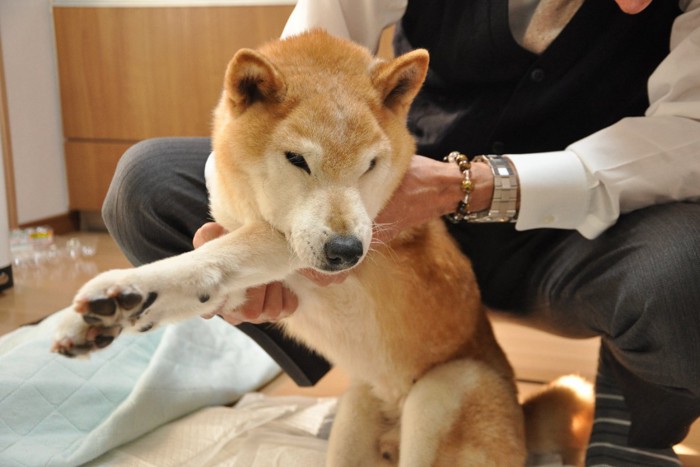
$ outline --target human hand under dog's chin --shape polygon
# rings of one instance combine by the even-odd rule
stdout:
[[[251,288],[246,290],[246,300],[243,304],[233,309],[221,309],[207,315],[202,315],[202,318],[209,319],[217,315],[232,325],[238,325],[245,322],[256,324],[276,322],[291,315],[298,308],[298,298],[292,291],[283,286],[281,282],[273,282],[260,286]]]
[[[273,282],[246,290],[246,300],[243,305],[231,310],[222,309],[201,317],[208,319],[218,315],[231,324],[236,325],[246,322],[254,323],[275,322],[287,317],[296,311],[299,303],[297,296],[280,282]],[[198,248],[206,243],[223,235],[228,232],[221,225],[215,222],[208,222],[198,229],[193,238],[193,248]],[[350,272],[344,272],[333,274],[325,274],[310,268],[297,271],[302,275],[320,286],[326,286],[343,282]]]

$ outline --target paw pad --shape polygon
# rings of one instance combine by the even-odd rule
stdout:
[[[132,309],[138,305],[142,300],[142,295],[138,293],[121,293],[115,298],[120,307],[126,310]]]
[[[97,335],[94,341],[96,347],[99,348],[103,348],[107,346],[113,342],[114,338],[115,337],[110,335],[106,335],[102,334],[104,335]]]
[[[110,298],[101,298],[97,299],[88,301],[88,311],[89,313],[101,316],[111,316],[115,314],[117,310],[116,304],[114,300]]]

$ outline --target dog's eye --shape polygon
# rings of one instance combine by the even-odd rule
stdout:
[[[376,157],[371,160],[368,168],[365,173],[367,173],[374,169],[377,163],[377,159]]]
[[[309,167],[306,161],[303,156],[295,152],[287,151],[285,154],[287,160],[293,165],[305,171],[310,174],[311,172]]]

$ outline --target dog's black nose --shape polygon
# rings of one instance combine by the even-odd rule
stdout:
[[[324,249],[329,270],[335,271],[345,269],[355,265],[361,259],[363,252],[363,246],[361,241],[356,237],[352,235],[336,235],[326,242]]]

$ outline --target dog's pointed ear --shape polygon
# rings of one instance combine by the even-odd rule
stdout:
[[[381,95],[382,101],[385,106],[395,112],[405,113],[423,84],[428,70],[429,58],[428,52],[423,49],[417,49],[389,61],[377,63],[372,71],[372,82]]]
[[[241,49],[232,58],[227,68],[224,86],[226,94],[237,111],[242,112],[257,102],[279,103],[283,101],[287,89],[284,77],[277,67],[264,56],[258,52],[250,49]]]

